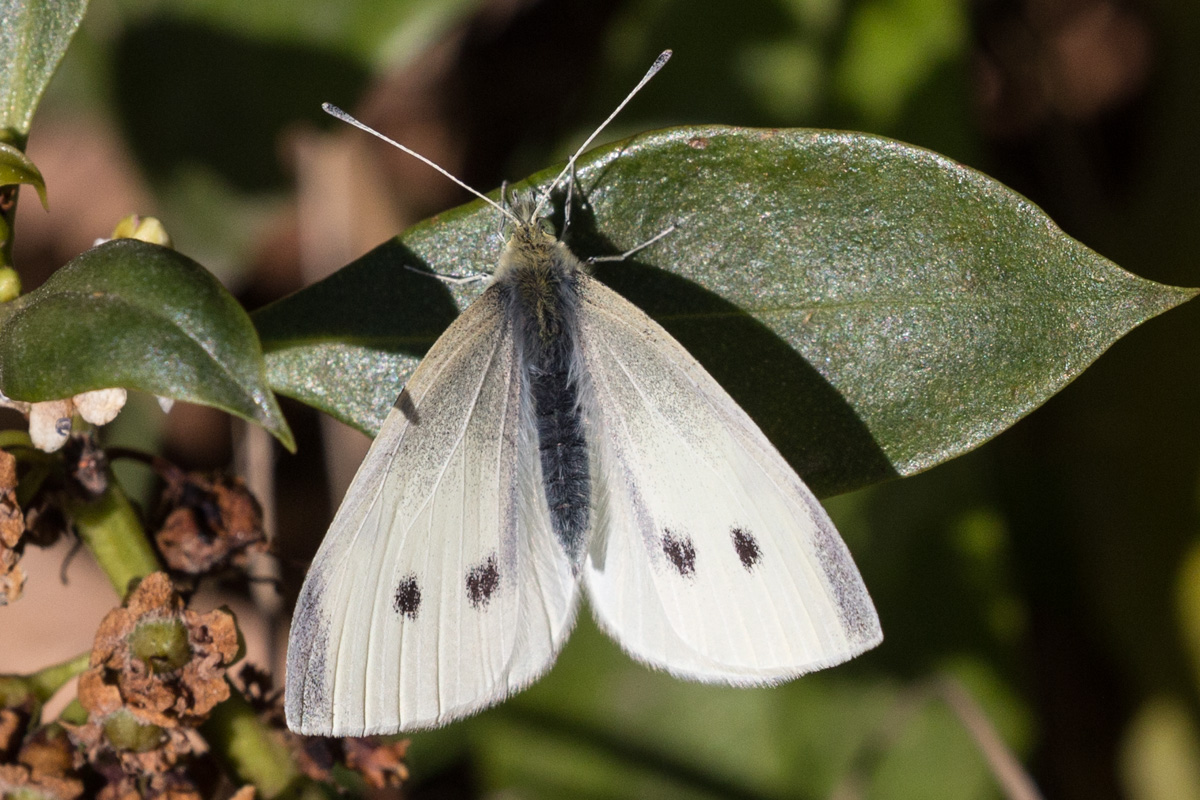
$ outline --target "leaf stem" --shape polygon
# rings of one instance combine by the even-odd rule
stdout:
[[[64,503],[64,507],[84,543],[88,547],[118,593],[123,599],[132,580],[141,578],[161,568],[134,508],[114,478],[110,474],[107,490],[93,501],[70,497]]]

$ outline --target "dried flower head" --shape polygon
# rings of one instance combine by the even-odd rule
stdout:
[[[77,779],[70,779],[50,777],[34,777],[25,765],[0,764],[0,798],[36,798],[40,800],[74,800],[82,796],[84,788],[82,782]]]
[[[409,776],[404,759],[411,740],[388,737],[373,737],[338,739],[334,738],[300,736],[286,729],[282,704],[282,693],[273,688],[270,673],[248,664],[240,670],[235,680],[238,689],[256,710],[267,725],[277,730],[289,744],[301,772],[309,779],[323,783],[334,782],[334,768],[340,764],[360,774],[366,783],[373,788],[399,787]]]
[[[24,516],[17,502],[16,494],[17,478],[15,457],[6,451],[0,450],[0,605],[5,605],[18,599],[21,595],[25,580],[24,570],[18,565],[21,553],[21,540],[25,530]]]
[[[121,773],[111,776],[111,780],[97,795],[97,800],[203,800],[205,795],[184,770],[176,769],[156,775],[151,780],[143,780],[140,776],[128,775]]]
[[[14,707],[0,708],[0,763],[4,763],[14,760],[26,733],[32,715],[31,713],[34,703],[31,697]]]
[[[410,741],[406,739],[389,741],[379,737],[349,738],[343,741],[346,767],[360,773],[368,785],[377,789],[400,786],[408,777],[408,770],[404,760]]]
[[[184,727],[168,728],[144,723],[126,709],[121,709],[100,720],[91,720],[83,726],[68,726],[72,738],[83,751],[90,766],[108,778],[108,791],[112,797],[124,797],[127,776],[137,778],[138,783],[157,790],[173,780],[169,778],[184,759],[206,750],[206,744],[194,728]]]
[[[98,631],[87,671],[80,678],[78,697],[89,715],[87,724],[72,729],[72,737],[83,747],[92,766],[109,776],[109,783],[99,796],[108,798],[145,797],[187,799],[202,796],[179,766],[182,758],[205,751],[205,744],[194,727],[204,720],[214,707],[230,695],[224,672],[239,657],[241,646],[233,615],[221,609],[203,615],[187,609],[165,573],[153,573],[141,581],[122,606],[106,615]],[[133,783],[126,776],[138,776]]]
[[[166,573],[154,573],[142,580],[123,606],[108,613],[98,630],[88,669],[80,678],[79,698],[92,720],[103,720],[120,710],[127,710],[138,722],[168,729],[200,724],[214,707],[230,695],[224,672],[240,655],[239,635],[232,613],[219,609],[203,615],[185,608]]]
[[[50,724],[35,731],[21,748],[14,763],[0,765],[0,797],[20,796],[24,795],[52,800],[73,800],[83,795],[84,787],[76,771],[80,765],[80,758],[77,750],[62,727],[56,724]]]
[[[164,492],[164,522],[154,538],[167,565],[173,570],[191,575],[197,575],[229,566],[243,566],[249,553],[266,549],[261,507],[241,480],[221,474],[207,475],[171,470],[166,472],[167,486]]]

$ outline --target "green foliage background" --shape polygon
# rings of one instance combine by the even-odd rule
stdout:
[[[1194,260],[1200,162],[1195,156],[1200,63],[1195,57],[1200,8],[1190,0],[1127,3],[981,0],[638,0],[622,3],[537,2],[492,28],[475,15],[500,3],[377,0],[278,2],[95,0],[39,114],[87,108],[116,120],[156,192],[157,210],[180,250],[233,280],[261,235],[263,212],[290,190],[277,145],[281,130],[301,119],[328,128],[317,107],[325,99],[351,109],[380,73],[417,63],[431,45],[457,40],[469,65],[455,101],[471,156],[466,179],[485,189],[556,161],[612,107],[662,48],[673,47],[677,57],[619,120],[608,138],[669,124],[828,127],[867,131],[912,142],[979,168],[1028,196],[1077,239],[1140,276],[1180,286],[1200,283]],[[1050,798],[1200,798],[1200,557],[1197,506],[1200,400],[1195,374],[1199,310],[1187,305],[1124,338],[1064,391],[986,446],[921,475],[830,498],[827,504],[859,564],[882,617],[885,644],[850,664],[770,690],[729,690],[681,683],[633,665],[583,617],[553,672],[533,689],[474,720],[413,738],[414,792],[512,790],[515,796],[989,798],[1002,796],[992,772],[936,690],[947,674],[965,685]],[[1128,90],[1093,110],[1069,103],[1069,70],[1055,61],[1068,34],[1106,29],[1084,73],[1134,64],[1121,36],[1141,35],[1144,68]],[[1046,93],[1009,109],[992,101],[997,73],[1014,85],[1042,86]]]

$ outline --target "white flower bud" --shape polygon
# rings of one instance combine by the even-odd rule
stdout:
[[[120,388],[113,388],[85,392],[75,396],[73,400],[77,411],[86,421],[95,425],[103,425],[112,421],[117,415],[127,400],[127,390]]]
[[[46,452],[53,452],[61,448],[66,441],[71,431],[71,420],[74,410],[74,402],[69,399],[32,403],[30,410],[30,437],[35,447]]]

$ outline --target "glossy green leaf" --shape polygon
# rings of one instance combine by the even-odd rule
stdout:
[[[0,128],[11,132],[21,141],[28,132],[34,111],[73,34],[80,24],[87,6],[87,0],[0,0],[0,116]]]
[[[0,141],[0,186],[19,184],[28,184],[33,186],[38,193],[44,208],[48,209],[48,201],[43,177],[34,163],[20,150],[14,146]]]
[[[620,253],[676,223],[681,227],[628,262],[599,266],[597,276],[657,319],[691,351],[745,408],[816,491],[827,494],[926,469],[983,443],[1053,395],[1119,338],[1138,324],[1194,296],[1196,291],[1165,286],[1133,276],[1066,235],[1038,208],[990,178],[925,150],[861,133],[700,127],[652,132],[588,154],[579,164],[577,201],[567,241],[580,256]],[[411,369],[459,307],[481,291],[479,284],[453,288],[405,269],[405,265],[451,275],[490,270],[503,244],[498,215],[478,202],[425,221],[325,280],[257,313],[272,386],[369,432],[375,432]],[[531,179],[542,185],[555,173],[547,171]]]
[[[265,366],[254,328],[241,306],[207,270],[176,251],[132,239],[118,239],[90,249],[62,268],[38,289],[0,308],[0,390],[13,399],[32,401],[56,399],[99,388],[124,387],[219,408],[265,427],[290,449],[294,448],[293,438],[265,378]]]

